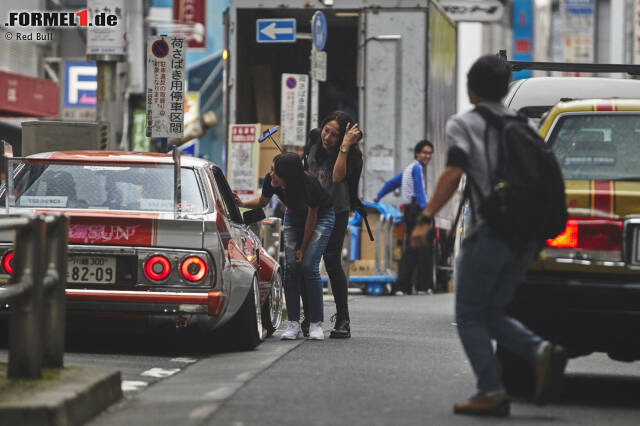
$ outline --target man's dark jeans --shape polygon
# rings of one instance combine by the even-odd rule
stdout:
[[[415,224],[415,214],[405,204],[405,214],[404,219],[406,231],[403,256],[400,264],[397,283],[394,288],[394,292],[399,291],[406,293],[412,293],[412,281],[414,270],[417,270],[416,291],[426,291],[433,288],[433,257],[432,253],[433,249],[433,232],[430,233],[427,239],[427,245],[422,247],[412,248],[409,245],[409,237]]]

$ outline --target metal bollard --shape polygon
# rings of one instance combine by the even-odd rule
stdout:
[[[9,378],[41,378],[43,321],[42,314],[43,278],[44,272],[43,268],[44,248],[42,238],[43,234],[44,220],[40,217],[35,217],[30,221],[29,225],[17,228],[15,235],[15,254],[14,261],[16,274],[10,279],[10,284],[30,286],[27,294],[14,298],[10,322],[9,339],[9,358],[7,374]]]
[[[276,217],[270,217],[262,220],[262,240],[263,246],[267,253],[280,263],[281,258],[283,255],[281,248],[282,220]]]
[[[47,251],[48,256],[45,262],[45,282],[43,308],[43,366],[51,368],[62,368],[64,364],[64,358],[66,306],[65,288],[67,261],[68,219],[61,215],[47,217],[46,231]]]

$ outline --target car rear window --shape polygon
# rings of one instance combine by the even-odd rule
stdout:
[[[640,113],[615,113],[569,114],[559,118],[548,141],[552,146],[563,172],[565,179],[615,180],[635,180],[640,179],[640,168],[637,163],[640,156]]]
[[[14,169],[14,178],[11,185],[13,195],[8,204],[13,207],[38,208],[74,208],[171,212],[174,208],[173,181],[174,172],[173,165],[83,165],[33,162],[22,160],[18,162],[11,161]],[[187,212],[202,212],[204,208],[203,201],[194,170],[187,168],[181,168],[181,175],[183,210]]]

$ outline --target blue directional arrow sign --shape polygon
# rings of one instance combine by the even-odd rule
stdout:
[[[260,19],[256,20],[256,41],[259,43],[292,43],[296,41],[296,20],[292,18],[290,19]]]
[[[317,50],[323,50],[325,46],[327,39],[327,24],[326,19],[324,15],[320,10],[314,13],[312,20],[312,36],[314,45]]]

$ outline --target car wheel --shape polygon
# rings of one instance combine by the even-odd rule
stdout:
[[[241,307],[232,320],[229,329],[230,343],[233,349],[242,350],[251,350],[257,347],[263,339],[263,330],[261,306],[259,300],[259,288],[257,278],[254,276],[251,287]]]
[[[501,345],[497,345],[496,355],[500,363],[502,372],[502,381],[509,395],[529,398],[533,396],[534,390],[534,370],[531,364],[517,355],[507,349]]]
[[[282,319],[283,297],[283,290],[281,273],[278,271],[274,278],[272,287],[270,292],[262,307],[262,322],[263,326],[266,331],[266,337],[270,337],[279,327]]]

